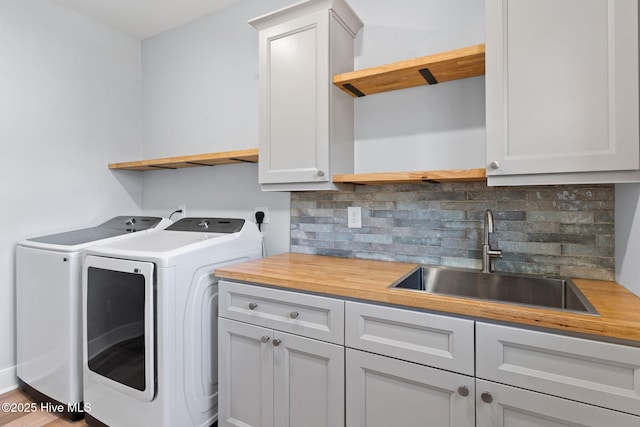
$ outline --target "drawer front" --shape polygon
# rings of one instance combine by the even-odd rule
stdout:
[[[329,342],[344,345],[344,301],[337,299],[305,294],[253,285],[242,284],[223,280],[219,282],[219,315],[223,317]]]
[[[564,336],[549,333],[482,323],[477,323],[476,328],[477,352],[476,365],[476,377],[481,378],[634,414],[640,416],[640,348]]]
[[[473,321],[401,309],[356,302],[346,302],[345,327],[345,346],[469,375],[474,375],[474,325]]]

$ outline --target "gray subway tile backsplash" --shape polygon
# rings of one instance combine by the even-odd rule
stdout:
[[[475,268],[480,268],[483,218],[485,209],[492,209],[495,221],[495,232],[491,239],[493,246],[503,250],[503,258],[493,262],[497,271],[554,275],[610,280],[614,280],[614,185],[541,186],[537,187],[489,187],[482,183],[426,183],[406,185],[356,186],[352,191],[326,192],[291,192],[291,252]],[[348,206],[360,206],[362,210],[362,228],[347,228],[347,210]]]

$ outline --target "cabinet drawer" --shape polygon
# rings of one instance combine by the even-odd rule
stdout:
[[[345,336],[346,346],[354,348],[469,375],[474,375],[474,321],[364,303],[346,302],[345,327]]]
[[[481,323],[477,323],[476,328],[477,351],[476,372],[477,377],[613,409],[634,414],[640,416],[640,348],[558,335],[549,333]]]
[[[344,344],[344,304],[342,300],[275,289],[226,281],[219,281],[219,316],[227,318],[338,344]]]

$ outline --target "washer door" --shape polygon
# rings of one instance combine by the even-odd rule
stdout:
[[[151,401],[156,394],[155,337],[154,263],[114,259],[88,255],[83,266],[83,315],[84,333],[83,342],[85,373],[94,380],[102,382],[115,389],[141,400]]]

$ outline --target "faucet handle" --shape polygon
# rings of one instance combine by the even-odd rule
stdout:
[[[487,249],[487,254],[494,258],[502,258],[502,250],[500,249],[491,249],[490,247],[488,248]]]

